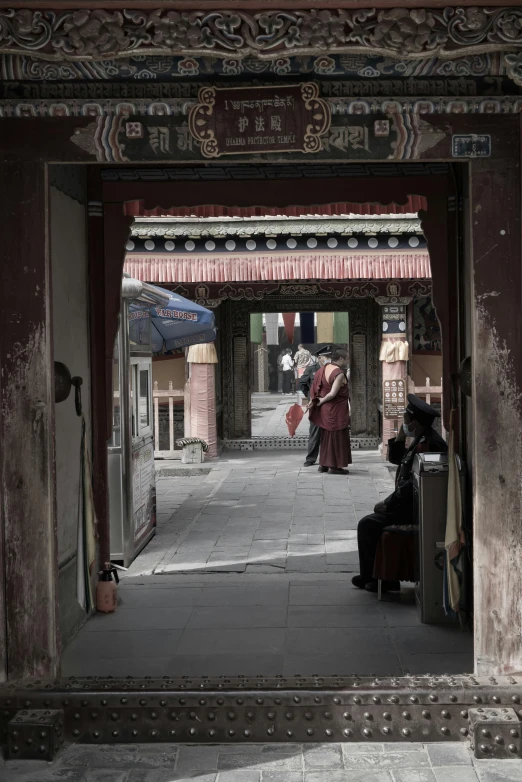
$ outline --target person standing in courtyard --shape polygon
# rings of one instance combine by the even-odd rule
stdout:
[[[350,422],[350,409],[348,381],[345,374],[348,363],[348,355],[346,350],[336,349],[331,355],[331,363],[319,369],[315,375],[310,394],[310,421],[321,429],[320,452],[320,464],[319,471],[339,475],[349,475],[347,467],[352,462],[349,430]]]
[[[301,378],[310,362],[312,358],[312,354],[305,348],[303,344],[299,344],[298,349],[294,356],[294,361],[297,372],[297,379]]]
[[[303,374],[299,380],[299,391],[310,401],[310,393],[314,377],[319,369],[329,363],[332,352],[332,345],[327,345],[316,352],[317,361],[312,355],[312,360],[306,368]],[[310,421],[309,435],[306,458],[304,464],[307,467],[312,466],[316,463],[319,453],[321,433],[321,429]]]
[[[294,363],[292,359],[292,352],[291,348],[288,348],[283,356],[282,360],[283,380],[283,394],[288,395],[292,393],[292,385],[293,371]]]

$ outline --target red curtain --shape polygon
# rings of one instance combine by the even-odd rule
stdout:
[[[289,344],[292,345],[294,340],[294,333],[295,317],[296,313],[285,313],[282,315],[284,324],[285,330]]]

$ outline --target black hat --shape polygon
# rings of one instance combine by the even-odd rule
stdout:
[[[406,410],[410,415],[424,425],[431,425],[435,419],[435,418],[440,417],[440,413],[433,407],[427,404],[424,400],[413,394],[408,394],[407,398],[408,402]]]
[[[316,357],[317,356],[326,356],[330,355],[333,351],[333,349],[331,345],[326,345],[315,352]]]

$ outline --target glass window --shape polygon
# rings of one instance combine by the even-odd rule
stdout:
[[[140,370],[139,375],[139,414],[140,430],[150,426],[149,395],[149,369]]]

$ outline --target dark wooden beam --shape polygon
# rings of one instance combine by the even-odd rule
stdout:
[[[122,203],[105,203],[103,207],[104,213],[104,284],[104,315],[106,383],[106,408],[109,412],[112,408],[112,370],[114,343],[117,335],[121,302],[121,291],[123,267],[125,258],[125,245],[128,239],[133,220],[124,215]],[[110,414],[107,418],[107,425],[106,436],[110,437],[112,429],[112,419]]]
[[[99,562],[103,563],[110,560],[110,539],[109,514],[107,441],[111,434],[111,408],[107,408],[107,389],[111,389],[112,383],[112,367],[107,366],[105,351],[105,270],[104,247],[104,222],[101,198],[101,184],[98,170],[93,167],[88,171],[88,228],[90,323],[92,418],[92,436],[93,492],[98,528]]]
[[[225,3],[221,0],[198,0],[195,8],[194,0],[31,0],[20,2],[16,0],[0,0],[0,8],[11,8],[19,6],[24,8],[62,11],[72,9],[105,9],[109,11],[129,9],[141,9],[151,12],[158,9],[173,9],[189,11],[200,10],[246,10],[250,11],[299,10],[318,8],[327,8],[331,9],[342,8],[354,11],[367,8],[397,8],[397,0],[374,0],[370,3],[357,0],[326,0],[305,2],[304,0],[270,0],[229,0]],[[401,0],[400,7],[409,8],[434,8],[480,6],[491,7],[512,7],[521,4],[516,0],[492,0],[486,3],[479,3],[474,0],[407,0]]]
[[[472,327],[474,332],[472,362],[474,376],[473,391],[475,436],[474,467],[475,652],[477,674],[490,676],[521,671],[522,665],[522,540],[521,529],[522,507],[522,322],[520,316],[520,302],[522,289],[520,159],[519,117],[504,118],[505,136],[505,160],[493,164],[487,159],[473,162],[471,181],[471,203],[472,265],[474,278]]]
[[[455,244],[455,234],[450,233],[449,214],[449,198],[440,196],[429,198],[427,211],[422,213],[422,229],[427,239],[432,271],[433,302],[441,325],[443,369],[443,421],[446,429],[449,429],[449,416],[451,408],[452,392],[451,378],[458,372],[459,360],[457,332],[457,307],[455,297],[457,289],[457,268],[455,256],[449,252]]]
[[[56,598],[58,579],[56,536],[54,427],[54,381],[51,324],[51,298],[48,241],[48,190],[46,166],[42,164],[3,161],[0,165],[0,212],[4,226],[0,263],[0,358],[1,376],[0,471],[5,553],[5,604],[7,635],[7,670],[9,679],[54,676],[59,668],[59,645]]]

